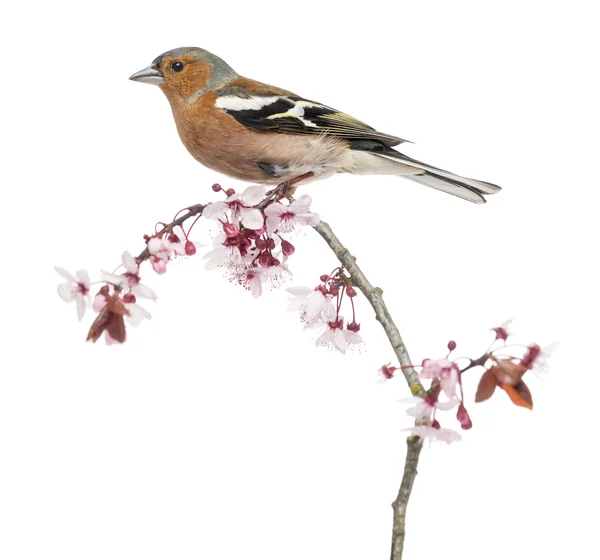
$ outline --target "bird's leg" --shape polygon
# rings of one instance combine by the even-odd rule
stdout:
[[[291,201],[297,187],[295,185],[301,181],[312,176],[312,171],[304,174],[283,182],[267,193],[266,197],[263,202],[259,206],[259,208],[264,209],[272,200],[279,201],[285,198]]]
[[[285,198],[291,200],[297,188],[296,184],[303,180],[313,176],[313,172],[308,172],[284,182],[278,185],[276,189],[279,191],[278,196],[278,200]]]

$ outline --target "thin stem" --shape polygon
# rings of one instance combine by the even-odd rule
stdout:
[[[165,225],[161,230],[156,232],[156,235],[171,232],[176,226],[181,226],[189,219],[195,216],[200,217],[206,205],[201,204],[197,204],[187,208],[187,212],[172,222]],[[149,258],[150,253],[147,247],[136,257],[136,261],[139,263]],[[181,209],[178,213],[181,213]]]

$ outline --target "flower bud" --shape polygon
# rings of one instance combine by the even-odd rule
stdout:
[[[261,252],[259,256],[258,261],[259,265],[264,268],[268,268],[271,264],[271,256],[266,252]]]
[[[456,417],[460,424],[462,429],[467,430],[472,428],[472,422],[468,413],[466,409],[462,403],[458,407],[457,415]]]
[[[360,324],[359,324],[354,321],[351,321],[353,322],[347,324],[347,330],[357,333],[360,329]]]
[[[320,281],[323,282],[327,282],[329,280],[329,276],[324,274],[320,276]]]
[[[182,240],[173,232],[172,232],[168,235],[167,240],[171,243],[178,243]]]
[[[295,252],[295,248],[294,247],[290,242],[286,240],[282,240],[282,251],[285,256],[290,256]]]
[[[184,246],[184,248],[186,255],[191,256],[195,254],[196,252],[196,248],[193,242],[189,240],[187,240]]]
[[[332,296],[337,296],[339,292],[339,288],[338,286],[333,284],[329,288],[329,294],[334,295]]]
[[[346,294],[351,298],[356,296],[357,294],[356,290],[351,286],[347,286],[346,289]]]
[[[152,259],[152,267],[154,271],[158,274],[162,274],[166,272],[166,261],[162,259],[158,259],[154,258],[156,259]]]
[[[455,341],[451,340],[450,340],[447,345],[449,351],[451,351],[455,350],[457,345]]]
[[[223,230],[227,237],[232,238],[236,237],[237,236],[239,232],[239,228],[234,224],[229,222],[225,222],[224,224],[223,222]]]
[[[266,249],[266,241],[263,239],[257,239],[255,242],[255,246],[257,250],[262,251]]]
[[[226,190],[225,193],[228,197],[233,195],[234,193],[235,195],[235,190],[232,188],[230,188]]]
[[[394,376],[394,372],[399,368],[394,367],[389,364],[385,365],[383,365],[380,369],[381,373],[384,377],[386,379],[390,379]]]
[[[222,189],[221,185],[217,184],[213,184],[212,186],[212,190],[215,192],[218,192],[222,190]]]

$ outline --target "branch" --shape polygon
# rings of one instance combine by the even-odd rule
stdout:
[[[328,224],[322,221],[314,229],[318,232],[333,251],[343,266],[352,277],[353,286],[358,287],[369,302],[375,312],[376,318],[382,326],[387,336],[401,366],[401,370],[413,395],[423,397],[426,393],[411,362],[408,351],[383,299],[381,289],[372,286],[350,253],[335,235]],[[423,443],[421,437],[407,437],[407,452],[402,480],[398,495],[392,505],[393,511],[393,519],[391,560],[401,560],[403,551],[405,536],[405,524],[407,507],[416,475],[418,462]]]
[[[394,513],[392,532],[392,542],[390,560],[401,560],[403,552],[405,537],[405,526],[407,506],[412,490],[413,484],[417,474],[418,461],[423,444],[423,439],[416,437],[409,437],[407,440],[407,451],[403,475],[397,498],[392,505]]]
[[[375,312],[376,318],[382,326],[398,359],[403,374],[413,395],[423,397],[426,393],[412,365],[408,351],[383,299],[381,288],[373,287],[357,264],[350,252],[335,235],[328,224],[322,221],[314,229],[319,233],[336,255],[338,259],[351,276],[353,281],[353,285],[359,288],[371,305]]]

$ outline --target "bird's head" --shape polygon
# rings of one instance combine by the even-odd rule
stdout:
[[[165,94],[171,103],[179,103],[191,104],[199,97],[209,91],[215,90],[234,81],[238,76],[234,70],[220,58],[203,49],[192,47],[182,47],[165,52],[156,58],[150,66],[130,76],[130,80],[158,85]]]

